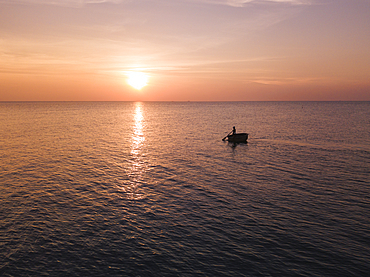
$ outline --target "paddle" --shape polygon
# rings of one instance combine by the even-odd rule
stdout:
[[[228,133],[222,140],[223,141],[234,131],[232,131]]]

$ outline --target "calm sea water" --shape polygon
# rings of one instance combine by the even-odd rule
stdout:
[[[25,103],[0,103],[0,275],[5,276],[369,276],[370,268],[370,102],[270,102],[197,103],[55,102],[29,102]],[[221,140],[233,127],[250,135],[248,144],[233,145]]]

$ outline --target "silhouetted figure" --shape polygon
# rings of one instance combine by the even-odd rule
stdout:
[[[232,135],[235,135],[236,134],[236,130],[235,126],[233,126]]]

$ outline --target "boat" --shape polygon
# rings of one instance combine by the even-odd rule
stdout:
[[[231,134],[227,135],[225,139],[227,139],[228,142],[237,143],[243,143],[247,142],[248,136],[248,134],[246,133],[234,133],[236,134]]]
[[[226,135],[222,140],[223,141],[227,140],[228,142],[235,143],[246,143],[248,138],[248,134],[246,133],[236,133],[236,129],[235,126],[234,126],[231,132]]]

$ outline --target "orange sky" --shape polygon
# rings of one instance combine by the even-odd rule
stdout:
[[[351,100],[370,100],[370,1],[362,0],[185,0],[0,0],[0,101],[206,101]],[[127,74],[130,70],[146,73],[149,77],[148,85],[138,91],[127,84]]]

